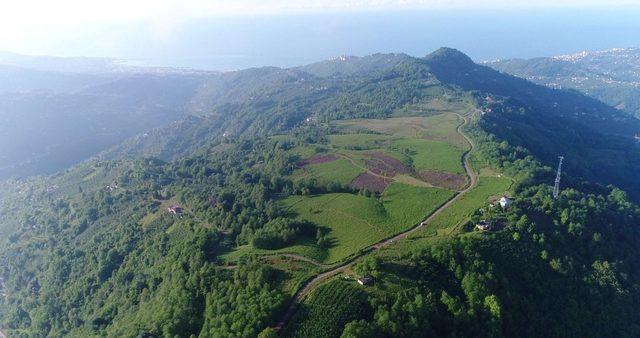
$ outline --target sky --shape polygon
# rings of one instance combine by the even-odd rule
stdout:
[[[0,0],[0,50],[36,55],[81,56],[103,56],[129,59],[134,63],[151,65],[180,66],[223,70],[265,65],[289,66],[311,62],[342,54],[363,55],[378,52],[403,52],[414,55],[421,55],[440,46],[450,46],[460,48],[476,60],[561,54],[583,50],[640,45],[640,3],[636,0],[403,0],[302,0],[298,1],[268,0],[117,0],[106,1],[76,0]]]

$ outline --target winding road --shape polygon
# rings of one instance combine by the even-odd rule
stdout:
[[[465,121],[456,128],[456,132],[466,139],[469,145],[469,149],[463,154],[461,162],[469,178],[469,183],[467,187],[459,192],[452,198],[441,206],[422,222],[410,229],[394,236],[383,240],[369,247],[368,250],[340,264],[325,272],[321,273],[310,279],[295,293],[287,310],[280,320],[277,324],[276,329],[279,330],[285,326],[295,313],[299,305],[312,290],[325,280],[334,275],[347,269],[364,257],[383,248],[416,232],[428,224],[443,211],[453,204],[469,191],[477,185],[477,176],[473,171],[469,162],[469,154],[474,149],[475,145],[471,139],[461,129],[469,123],[469,119],[459,114],[454,114],[463,119]],[[295,259],[300,257],[291,257]],[[309,261],[309,259],[304,260]]]

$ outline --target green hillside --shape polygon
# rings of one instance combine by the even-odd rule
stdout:
[[[632,337],[640,335],[639,206],[635,204],[640,159],[632,137],[640,122],[611,107],[577,93],[548,89],[476,64],[459,51],[443,48],[424,58],[379,55],[292,69],[261,68],[215,75],[188,102],[197,114],[128,140],[102,156],[53,175],[0,181],[0,329],[10,337],[252,337],[289,336],[398,337],[603,336]],[[552,199],[555,159],[564,154],[566,166],[558,199]],[[503,209],[497,201],[507,196],[512,203]],[[372,278],[362,286],[355,280],[366,275]],[[480,221],[491,225],[486,231],[476,229]],[[127,87],[102,88],[116,94]]]
[[[640,65],[640,50],[636,48],[618,48],[609,50],[588,52],[552,57],[544,57],[529,59],[511,59],[485,63],[487,65],[500,71],[524,78],[536,83],[557,88],[575,89],[600,100],[612,106],[637,116],[640,114],[640,90],[637,85],[640,78],[637,70]]]

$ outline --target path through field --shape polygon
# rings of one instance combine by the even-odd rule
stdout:
[[[281,319],[277,324],[276,329],[281,330],[294,315],[299,305],[307,295],[321,283],[328,278],[347,269],[352,266],[364,257],[408,236],[414,233],[431,222],[438,215],[453,204],[469,191],[477,186],[477,177],[470,165],[469,160],[469,155],[475,146],[473,142],[461,129],[469,123],[469,118],[456,114],[465,121],[456,128],[456,132],[462,136],[469,143],[469,148],[464,154],[461,161],[466,173],[469,178],[469,185],[464,189],[459,192],[451,199],[436,210],[423,222],[406,231],[381,241],[369,247],[369,250],[342,263],[328,271],[319,274],[307,281],[295,294],[287,310]]]

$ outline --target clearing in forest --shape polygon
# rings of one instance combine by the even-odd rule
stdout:
[[[342,193],[325,194],[314,196],[297,196],[288,198],[283,202],[297,218],[310,221],[328,230],[330,245],[326,250],[327,255],[322,259],[323,263],[335,263],[381,240],[394,234],[408,229],[420,222],[426,216],[451,197],[453,193],[443,189],[416,187],[398,183],[392,183],[384,192],[379,200],[361,195]]]
[[[308,257],[324,264],[337,263],[382,240],[409,229],[418,224],[465,186],[467,181],[461,158],[469,145],[457,131],[463,120],[455,114],[443,113],[424,117],[400,117],[381,120],[371,119],[345,120],[331,123],[333,130],[339,133],[330,135],[326,144],[312,144],[296,147],[291,150],[299,159],[291,178],[320,185],[320,191],[341,191],[307,196],[292,196],[281,201],[281,205],[290,212],[291,217],[314,223],[326,233],[326,240],[323,247],[319,246],[315,238],[303,237],[287,247],[274,250],[257,249],[248,244],[222,256],[227,260],[234,260],[246,253],[272,254],[287,253]],[[373,193],[356,193],[365,190]]]
[[[282,201],[282,205],[290,211],[292,217],[313,222],[326,232],[329,240],[329,246],[325,248],[318,246],[313,238],[302,238],[290,246],[275,250],[257,249],[246,245],[222,256],[223,260],[233,261],[248,253],[268,254],[291,253],[311,258],[325,264],[334,264],[384,239],[418,224],[423,218],[445,202],[453,195],[451,191],[433,188],[417,187],[398,183],[394,183],[387,187],[379,199],[348,193],[333,193],[308,196],[292,196]]]
[[[384,140],[384,136],[395,138],[431,140],[445,142],[465,150],[468,146],[463,137],[456,132],[456,127],[462,123],[461,118],[454,114],[445,113],[435,115],[423,117],[400,117],[384,119],[364,119],[342,120],[332,122],[332,124],[339,132],[344,134],[365,133],[376,133],[381,135],[375,135],[368,136],[368,140]],[[340,137],[335,139],[340,141]]]
[[[316,147],[323,153],[308,152],[314,147],[306,147],[305,155],[298,164],[298,170],[293,174],[294,179],[314,179],[319,183],[326,186],[334,182],[355,189],[366,189],[380,194],[392,181],[423,187],[437,187],[452,190],[461,190],[467,182],[461,162],[463,153],[468,147],[464,139],[456,130],[462,120],[454,114],[445,113],[425,117],[403,117],[384,119],[361,119],[336,121],[332,123],[333,129],[344,134],[329,134],[329,144]]]

